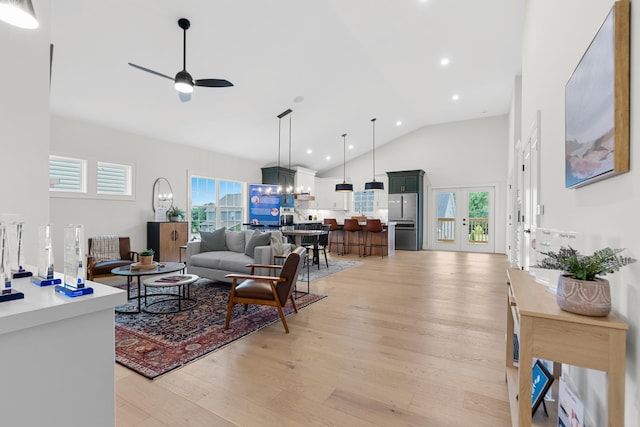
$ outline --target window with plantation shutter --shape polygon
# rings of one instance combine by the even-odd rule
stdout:
[[[97,165],[96,180],[96,190],[97,194],[110,195],[131,195],[131,166],[98,162]]]
[[[49,161],[49,167],[50,189],[52,191],[82,193],[86,193],[86,160],[56,156],[50,156]]]

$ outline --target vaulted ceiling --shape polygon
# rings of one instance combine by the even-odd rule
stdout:
[[[520,73],[523,0],[199,0],[111,0],[107,1],[55,0],[52,4],[52,41],[55,45],[51,89],[51,113],[135,133],[257,160],[269,166],[278,161],[279,122],[277,115],[289,108],[294,112],[282,120],[282,163],[288,162],[289,124],[291,128],[291,164],[324,171],[342,163],[342,134],[347,133],[348,159],[371,151],[372,137],[371,118],[376,117],[376,141],[379,146],[426,125],[504,114],[508,111],[515,76]],[[229,88],[196,87],[190,102],[181,102],[172,81],[129,67],[128,61],[173,77],[182,67],[182,32],[176,21],[183,16],[192,22],[187,34],[187,69],[195,79],[224,78],[235,84]],[[441,65],[442,58],[448,58],[448,65]]]

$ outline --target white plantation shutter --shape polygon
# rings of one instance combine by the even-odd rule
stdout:
[[[98,162],[97,167],[97,186],[96,188],[97,194],[124,195],[131,195],[131,166],[113,164]]]
[[[50,156],[49,163],[50,191],[56,191],[75,192],[82,193],[86,192],[86,163],[84,160],[57,156]]]

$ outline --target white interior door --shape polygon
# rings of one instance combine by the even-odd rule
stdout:
[[[440,250],[479,252],[495,252],[494,234],[494,187],[470,187],[463,188],[433,189],[433,193],[432,237],[433,235],[432,248]]]
[[[539,217],[542,213],[542,207],[539,203],[539,141],[540,119],[540,112],[538,112],[537,120],[532,127],[522,153],[522,180],[523,186],[522,209],[522,228],[520,229],[522,246],[521,257],[521,268],[527,270],[536,261],[532,261],[533,255],[532,239],[534,238],[539,221]]]

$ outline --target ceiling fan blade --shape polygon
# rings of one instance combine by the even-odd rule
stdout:
[[[191,93],[177,92],[179,93],[179,97],[181,102],[187,102],[191,100]]]
[[[162,77],[172,80],[174,80],[174,78],[166,75],[149,69],[132,63],[128,63],[128,65],[146,72]]]
[[[195,80],[195,86],[212,87],[229,87],[234,86],[232,83],[226,80],[222,79],[198,79],[200,80]]]

